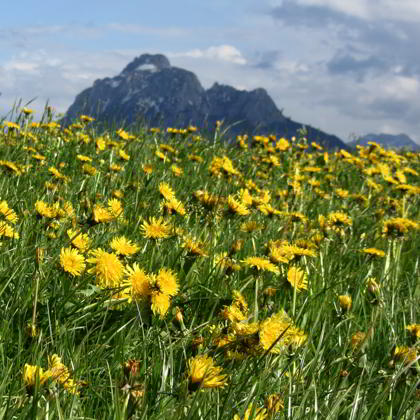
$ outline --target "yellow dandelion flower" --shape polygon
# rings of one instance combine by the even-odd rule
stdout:
[[[188,154],[187,157],[189,160],[194,161],[199,163],[203,163],[204,160],[201,156],[193,154]]]
[[[258,206],[258,208],[263,214],[267,216],[280,215],[282,214],[282,212],[275,208],[270,204],[262,204]]]
[[[183,169],[174,164],[172,165],[171,166],[171,170],[174,176],[178,177],[182,175],[183,175],[184,172]]]
[[[113,249],[117,255],[119,254],[127,256],[135,254],[140,249],[138,245],[135,244],[124,236],[120,236],[115,238],[111,241],[110,246]]]
[[[287,276],[287,280],[298,293],[302,290],[307,290],[308,286],[307,285],[307,276],[305,272],[300,268],[293,266],[291,266],[288,270]]]
[[[63,181],[67,182],[70,178],[62,174],[54,167],[51,167],[47,170],[51,173],[58,179],[62,179]]]
[[[385,252],[376,248],[364,248],[366,249],[361,249],[363,250],[359,251],[369,255],[374,256],[383,257],[385,256]]]
[[[173,199],[175,199],[175,193],[174,191],[169,184],[165,182],[161,182],[159,185],[159,191],[164,198],[169,201],[170,201]]]
[[[412,325],[408,325],[404,328],[407,330],[411,333],[413,337],[420,338],[420,324],[410,324]]]
[[[151,307],[152,311],[155,315],[159,315],[162,319],[165,316],[170,306],[171,301],[171,297],[168,295],[157,291],[153,291],[150,296],[151,302]]]
[[[51,372],[51,376],[53,380],[57,380],[59,382],[63,384],[64,383],[70,378],[70,374],[68,368],[61,362],[61,358],[56,354],[53,355],[48,357],[49,371]]]
[[[230,211],[235,214],[242,215],[240,216],[245,216],[250,214],[250,211],[244,203],[240,202],[237,200],[231,195],[229,195],[227,201],[228,206]]]
[[[273,414],[284,410],[284,401],[280,394],[275,393],[277,394],[271,394],[266,397],[265,402],[264,404],[269,414]]]
[[[5,222],[4,221],[0,221],[0,237],[4,236],[5,237],[16,239],[19,239],[20,236],[19,233],[14,231],[13,227],[9,225]]]
[[[0,202],[0,213],[4,216],[6,220],[14,224],[16,224],[18,220],[18,217],[14,210],[9,208],[8,203],[4,200]]]
[[[169,201],[165,201],[164,203],[164,207],[170,215],[174,211],[180,215],[181,216],[185,216],[186,212],[185,208],[182,202],[174,198]]]
[[[140,228],[143,232],[143,237],[150,239],[161,239],[169,237],[171,228],[168,222],[161,217],[159,218],[151,217],[148,222],[144,220]]]
[[[119,149],[118,153],[119,157],[126,161],[130,160],[130,155],[127,154],[123,149]]]
[[[35,111],[31,109],[26,107],[24,107],[21,109],[21,113],[22,111],[26,116],[31,114]]]
[[[267,259],[263,257],[251,256],[246,258],[246,259],[242,261],[246,266],[255,268],[259,271],[267,271],[272,272],[276,274],[279,274],[279,269],[272,263]]]
[[[246,187],[245,189],[241,189],[238,194],[241,202],[246,206],[252,206],[253,202],[253,198],[248,189]]]
[[[87,123],[91,122],[95,120],[96,119],[87,115],[80,115],[79,118],[82,122],[87,122]]]
[[[133,263],[133,267],[127,266],[125,269],[125,273],[127,277],[124,284],[131,289],[131,293],[132,297],[136,300],[144,298],[151,294],[151,289],[148,275],[141,269],[137,263]]]
[[[205,250],[205,246],[203,242],[193,238],[187,236],[187,237],[184,238],[183,243],[181,246],[188,251],[189,254],[193,255],[206,257],[208,254]]]
[[[279,263],[287,263],[294,257],[294,253],[291,258],[282,248],[275,246],[271,246],[269,249],[269,256],[271,261],[278,264]]]
[[[92,257],[87,259],[87,262],[95,265],[87,271],[90,273],[96,275],[97,282],[100,287],[107,288],[119,286],[123,277],[124,271],[124,266],[115,254],[104,251],[100,248],[99,248],[90,252]]]
[[[285,151],[290,147],[291,147],[289,142],[284,138],[282,136],[276,143],[276,149],[280,150],[281,151]]]
[[[306,223],[308,220],[308,218],[303,214],[299,212],[283,212],[283,215],[287,217],[289,217],[292,222],[299,222]]]
[[[221,163],[221,167],[227,174],[232,175],[239,175],[240,173],[239,171],[234,168],[233,163],[227,156],[223,156],[222,159]]]
[[[237,290],[233,290],[232,294],[233,296],[234,303],[239,307],[244,314],[247,314],[248,312],[248,305],[243,295]]]
[[[4,166],[12,171],[17,175],[22,175],[24,172],[24,170],[21,166],[21,168],[16,164],[15,163],[10,161],[0,160],[0,166]]]
[[[70,247],[71,248],[62,248],[60,254],[60,264],[63,270],[67,272],[73,276],[80,276],[85,268],[85,260],[83,255],[78,252],[78,250]]]
[[[215,365],[214,360],[210,356],[204,355],[198,355],[188,360],[188,372],[189,390],[194,391],[205,388],[215,388],[224,387],[227,383],[227,375],[221,374],[222,368]]]
[[[264,320],[260,325],[259,336],[260,345],[264,351],[277,354],[285,350],[290,346],[295,347],[300,347],[306,342],[307,336],[304,331],[294,326],[292,321],[288,316],[284,310]]]
[[[171,145],[167,144],[160,144],[159,146],[161,150],[168,151],[175,154],[177,153],[176,149],[174,149]]]
[[[97,171],[97,169],[93,166],[87,163],[82,165],[82,169],[83,173],[93,176],[94,175],[96,175]]]
[[[84,233],[79,232],[81,231],[76,230],[68,229],[67,234],[70,240],[72,241],[72,245],[79,249],[80,251],[84,252],[89,248],[91,243],[91,239],[89,238],[88,234]]]
[[[165,268],[161,268],[155,278],[155,287],[157,287],[160,292],[166,294],[170,296],[174,296],[178,293],[179,289],[178,281],[176,275],[172,270]]]
[[[329,214],[327,218],[327,222],[331,227],[336,226],[336,227],[345,226],[350,226],[352,225],[352,221],[350,217],[346,214],[342,212],[334,212]]]
[[[266,408],[256,407],[254,407],[253,403],[250,403],[247,408],[244,414],[243,420],[251,420],[249,419],[258,420],[264,420],[268,418],[268,414]],[[237,414],[235,414],[233,420],[242,420],[240,416]]]
[[[397,186],[396,185],[395,189],[403,192],[409,195],[416,195],[420,194],[420,187],[415,186],[408,184],[401,184]]]
[[[264,229],[264,225],[261,224],[255,221],[249,221],[241,224],[240,229],[241,231],[249,233],[262,230]]]
[[[420,228],[419,224],[409,219],[405,218],[393,218],[384,222],[382,231],[384,235],[389,236],[395,234],[399,236],[403,235],[411,230],[415,230]]]
[[[170,160],[165,154],[158,150],[155,152],[155,156],[164,161],[165,162],[170,162]]]
[[[44,165],[45,163],[46,157],[38,153],[36,153],[32,155],[32,159],[33,158],[39,161],[41,165]]]
[[[115,217],[119,217],[121,215],[123,211],[123,207],[121,201],[115,198],[108,200],[108,209],[111,214]]]
[[[95,141],[97,152],[98,154],[101,151],[105,150],[106,146],[106,140],[102,137],[98,137]]]
[[[35,204],[35,209],[39,215],[49,218],[55,218],[57,215],[57,210],[41,200],[37,200]]]
[[[121,165],[114,163],[110,165],[109,168],[111,171],[118,172],[124,169],[123,168]]]
[[[130,138],[130,137],[129,133],[128,133],[121,128],[117,130],[116,129],[116,133],[121,139],[125,140],[129,140]]]
[[[204,205],[210,208],[222,203],[224,199],[222,197],[212,194],[211,195],[208,191],[202,190],[198,190],[193,193],[194,197]]]
[[[75,157],[79,160],[83,162],[92,162],[92,158],[89,157],[81,154],[79,154]]]
[[[396,346],[396,347],[393,351],[393,352],[392,356],[395,361],[402,361],[407,365],[414,362],[416,360],[417,356],[417,351],[415,347],[400,346]]]
[[[226,270],[230,272],[233,271],[239,271],[240,269],[240,265],[235,263],[230,257],[229,257],[227,252],[223,252],[215,255],[213,261],[213,265],[216,266],[220,267],[222,270]]]
[[[32,393],[38,381],[41,386],[51,377],[50,372],[45,372],[41,367],[34,365],[25,364],[23,371],[23,378],[25,386],[28,392]]]
[[[93,211],[93,220],[97,223],[109,222],[113,220],[114,219],[114,215],[100,204],[95,204],[92,211]]]
[[[226,306],[221,310],[220,315],[223,319],[228,320],[232,322],[238,322],[243,321],[247,318],[246,314],[244,314],[238,305],[234,304],[233,304],[229,306]]]

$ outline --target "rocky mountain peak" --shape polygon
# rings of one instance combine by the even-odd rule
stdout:
[[[288,137],[295,136],[302,125],[284,116],[265,89],[259,88],[250,91],[216,83],[209,89],[204,89],[195,74],[187,70],[172,66],[167,58],[161,54],[143,54],[136,58],[125,67],[121,73],[114,77],[96,80],[92,86],[79,93],[62,121],[63,125],[68,125],[82,114],[90,115],[105,125],[114,123],[121,126],[127,126],[141,122],[150,126],[183,127],[192,124],[204,129],[214,130],[217,121],[223,120],[230,139],[238,134],[274,134]],[[308,138],[331,147],[347,148],[340,139],[307,125]]]
[[[154,72],[162,70],[171,67],[170,63],[166,56],[159,54],[143,54],[137,57],[125,67],[121,74],[123,75],[129,73],[136,71],[149,71]]]

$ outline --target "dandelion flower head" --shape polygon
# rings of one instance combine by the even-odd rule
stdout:
[[[76,249],[70,247],[68,248],[62,248],[60,254],[60,264],[63,270],[67,272],[73,276],[80,276],[85,268],[85,259],[83,255]]]
[[[122,263],[114,253],[109,253],[99,248],[90,252],[91,257],[87,259],[87,262],[95,265],[87,271],[96,275],[97,282],[100,287],[110,288],[119,286],[123,277],[124,271],[124,267]]]

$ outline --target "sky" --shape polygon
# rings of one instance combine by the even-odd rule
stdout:
[[[420,144],[420,0],[214,0],[210,1],[178,0],[143,1],[139,0],[76,0],[61,2],[58,10],[56,0],[7,2],[7,8],[3,10],[0,31],[0,117],[6,117],[15,103],[28,104],[40,115],[47,101],[58,113],[64,113],[81,91],[91,86],[96,79],[116,76],[134,58],[144,53],[161,53],[166,55],[173,66],[181,67],[194,72],[204,87],[208,88],[215,82],[249,90],[264,87],[284,115],[304,124],[308,124],[348,141],[368,133],[407,134]]]

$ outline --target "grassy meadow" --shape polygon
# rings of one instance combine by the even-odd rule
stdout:
[[[326,150],[303,133],[297,138],[239,137],[229,145],[224,140],[224,127],[221,123],[211,138],[194,127],[124,131],[117,127],[101,133],[87,115],[63,130],[49,109],[37,123],[30,109],[22,108],[0,126],[0,418],[12,419],[415,419],[420,410],[419,363],[420,153],[388,151],[373,143],[354,152]]]

